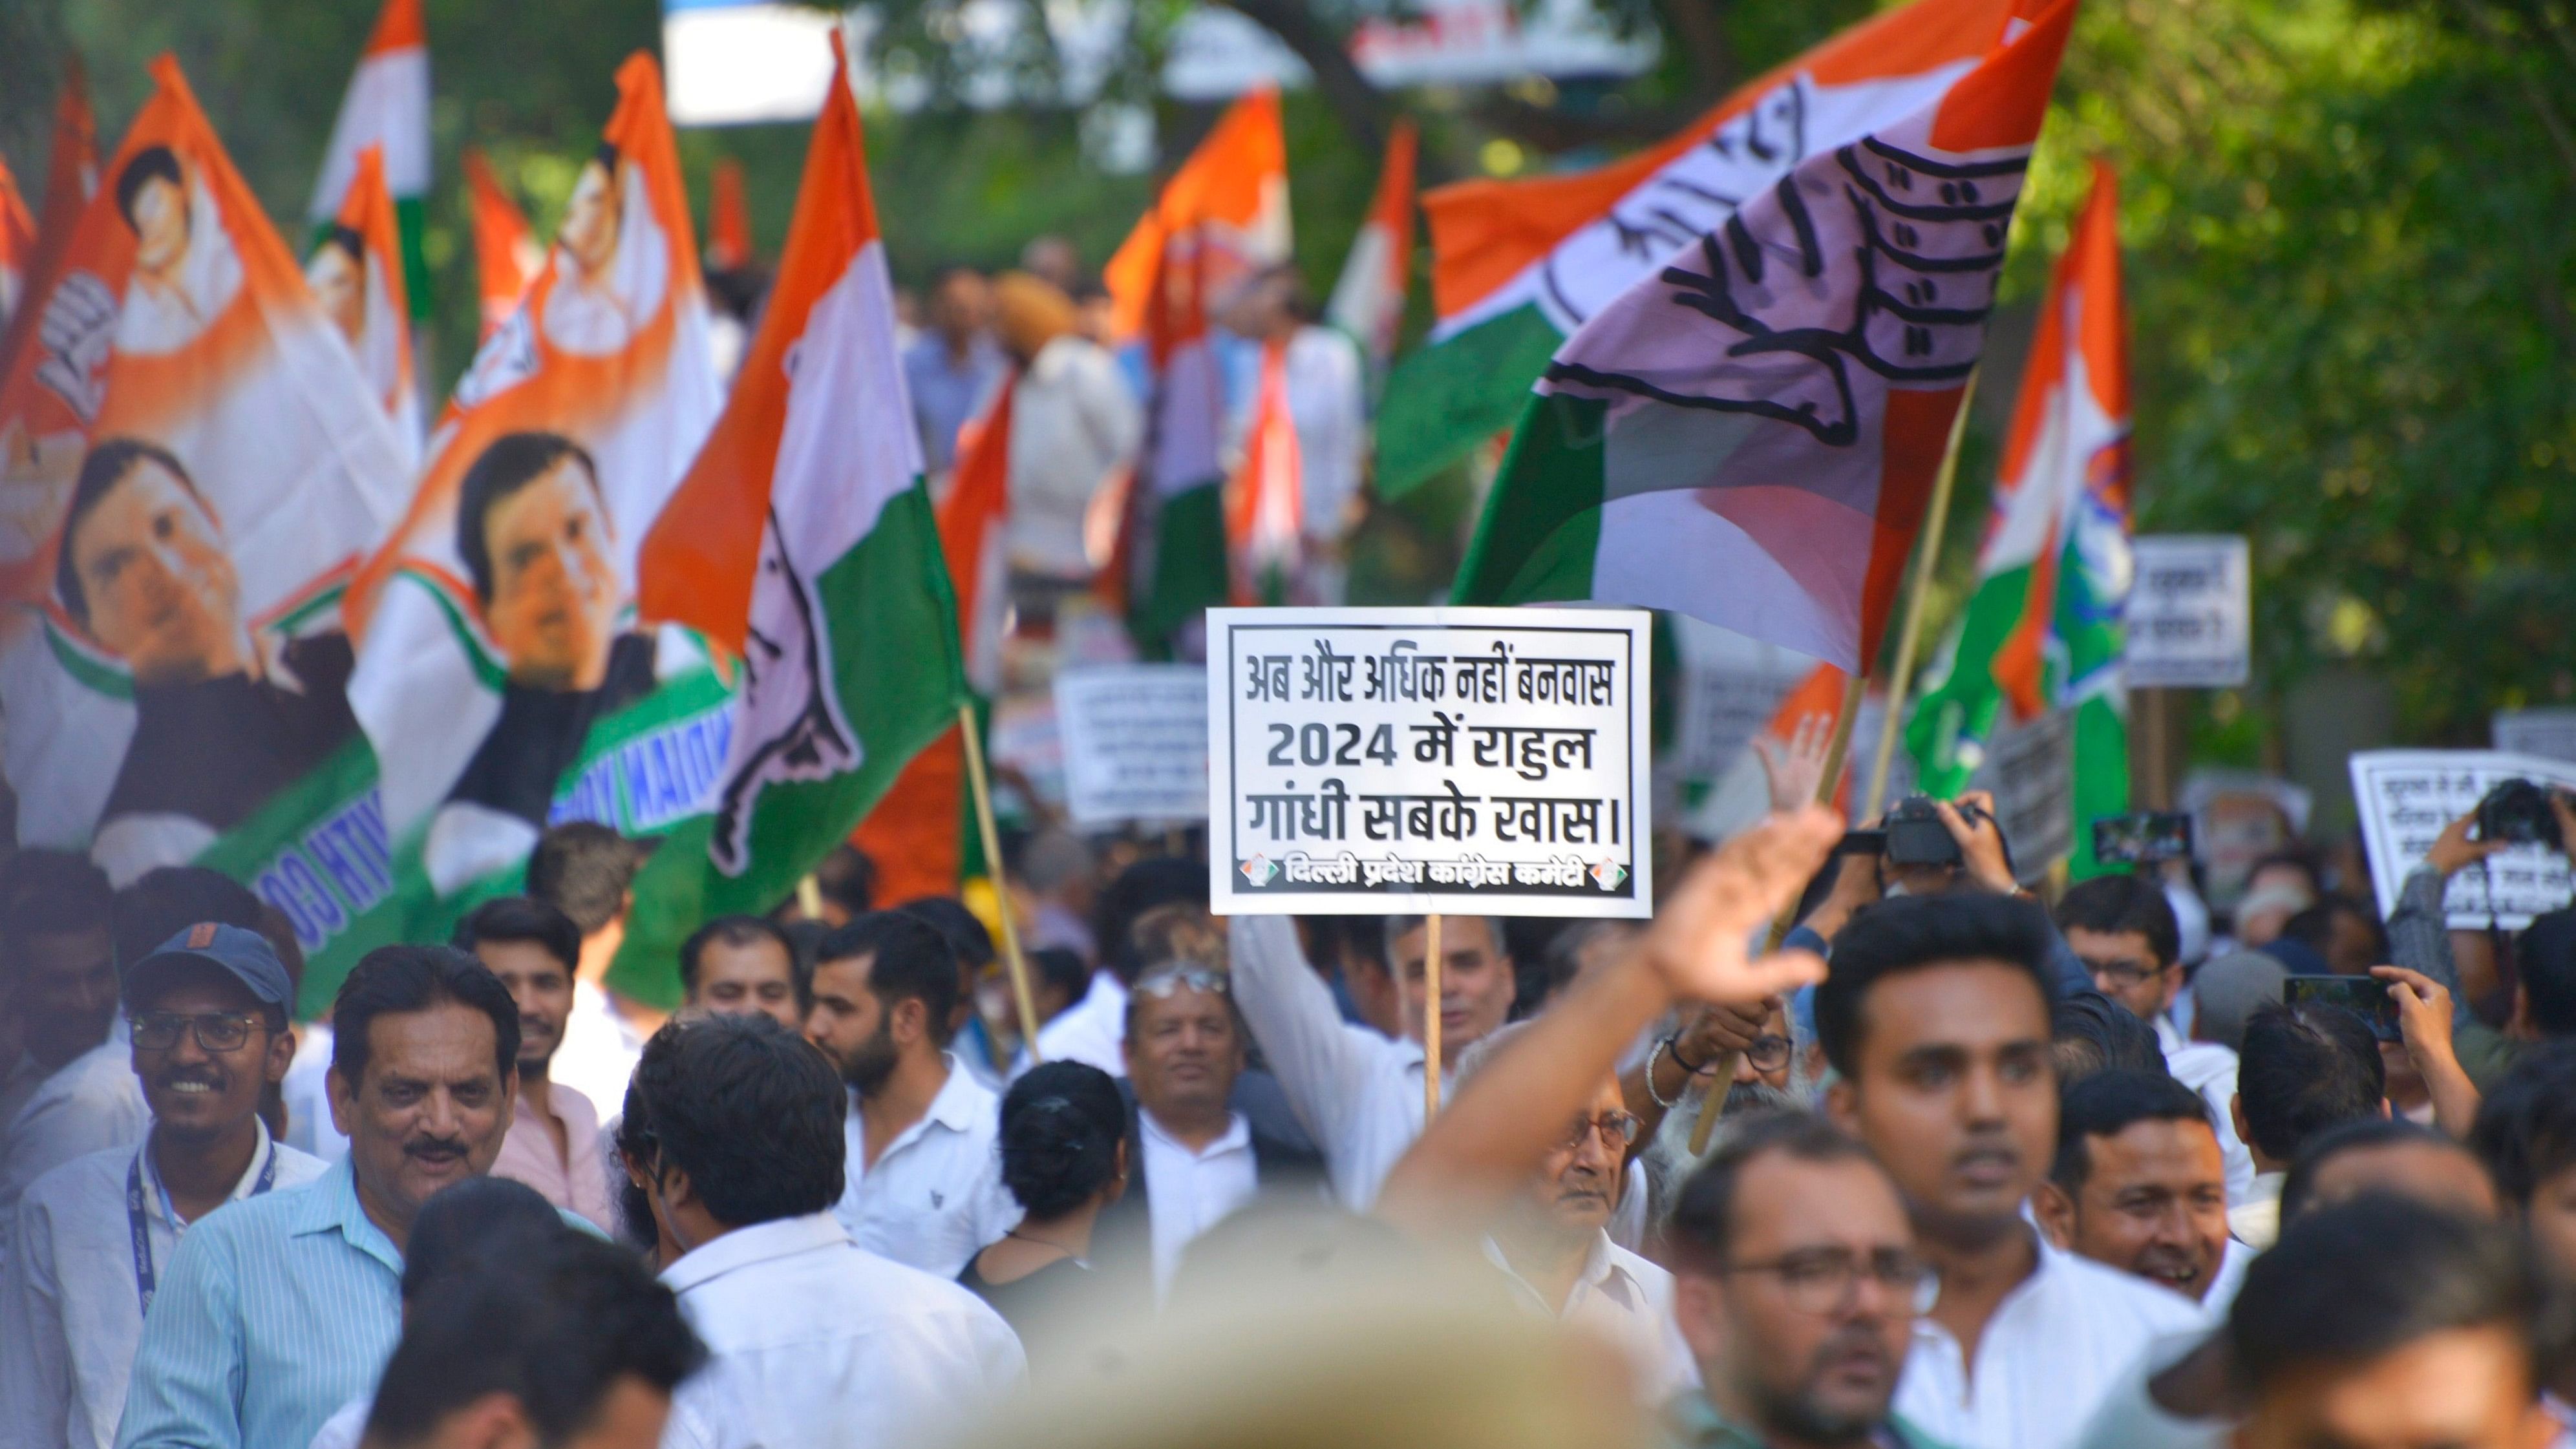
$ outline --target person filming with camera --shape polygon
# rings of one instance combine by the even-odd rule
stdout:
[[[2507,976],[2494,958],[2505,950],[2494,932],[2451,931],[2444,899],[2452,877],[2509,847],[2532,845],[2568,854],[2576,864],[2576,794],[2514,778],[2491,789],[2474,810],[2449,823],[2405,880],[2387,922],[2392,965],[2447,989],[2454,1028],[2452,1043],[2459,1064],[2480,1091],[2489,1090],[2535,1043],[2576,1038],[2576,907],[2540,914],[2510,940],[2514,974]]]

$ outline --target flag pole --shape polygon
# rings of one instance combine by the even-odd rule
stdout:
[[[1440,1003],[1442,971],[1442,917],[1438,912],[1426,915],[1425,1010],[1425,1069],[1424,1102],[1426,1127],[1436,1116],[1440,1107],[1442,1035]]]
[[[1969,409],[1977,386],[1977,372],[1972,370],[1964,387],[1952,423],[1917,546],[1895,664],[1887,683],[1887,700],[1861,819],[1875,819],[1880,813],[1895,740],[1900,733],[1932,570],[1936,560],[1950,502]]]
[[[1829,806],[1836,796],[1866,684],[1865,675],[1856,672],[1849,676],[1817,784],[1815,803]],[[1715,1124],[1722,1114],[1725,1091],[1715,1077],[1721,1076],[1731,1084],[1736,1054],[1729,1052],[1713,1064],[1713,1078],[1690,1137],[1689,1150],[1694,1159],[1705,1152]],[[1799,901],[1791,899],[1777,915],[1766,938],[1765,953],[1776,952],[1794,924]]]
[[[1037,1043],[1039,1025],[1030,980],[1017,935],[1012,904],[1009,897],[990,786],[972,701],[959,705],[959,721],[969,781],[988,873],[996,894],[996,913],[1000,926],[1004,960],[1023,1029],[1024,1045],[1033,1064],[1042,1060]]]

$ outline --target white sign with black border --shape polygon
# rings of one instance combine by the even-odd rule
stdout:
[[[1055,709],[1063,743],[1063,769],[1069,813],[1076,826],[1099,828],[1137,821],[1185,821],[1203,818],[1207,807],[1207,690],[1203,668],[1187,664],[1133,664],[1066,670],[1054,680]]]
[[[1431,913],[1642,918],[1652,914],[1649,823],[1649,613],[1619,608],[1210,609],[1207,660],[1212,908],[1218,915]]]
[[[2239,535],[2141,535],[2132,541],[2134,581],[2124,608],[2125,680],[2130,687],[2230,688],[2246,684],[2250,671],[2251,631],[2250,554],[2246,537]]]
[[[2349,774],[2381,914],[2394,912],[2406,876],[2422,864],[2433,842],[2450,822],[2473,811],[2498,784],[2520,777],[2548,789],[2576,790],[2576,764],[2497,751],[2389,750],[2356,752],[2349,759]],[[2458,872],[2450,879],[2443,902],[2453,929],[2523,929],[2534,915],[2562,908],[2571,902],[2570,862],[2563,852],[2535,844],[2510,846]]]

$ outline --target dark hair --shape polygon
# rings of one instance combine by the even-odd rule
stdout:
[[[1829,1061],[1847,1080],[1855,1074],[1866,994],[1882,978],[1937,965],[1973,961],[1999,961],[2026,972],[2045,1009],[2055,1001],[2055,987],[2050,962],[2056,938],[2044,911],[2024,899],[1978,891],[1961,891],[1932,896],[1907,896],[1877,903],[1856,912],[1834,942],[1831,973],[1815,992],[1816,1033]]]
[[[2471,1328],[2505,1326],[2532,1351],[2534,1392],[2540,1380],[2544,1295],[2541,1281],[2519,1236],[2500,1225],[2474,1221],[2391,1194],[2368,1194],[2285,1222],[2277,1245],[2254,1259],[2229,1313],[2227,1331],[2240,1377],[2258,1393],[2308,1369],[2364,1363],[2436,1333]]]
[[[508,1268],[525,1261],[527,1252],[541,1248],[571,1230],[555,1207],[530,1186],[512,1179],[478,1175],[439,1189],[420,1207],[404,1246],[400,1290],[403,1301],[410,1302],[441,1278],[490,1266]]]
[[[450,1001],[479,1011],[491,1020],[495,1034],[495,1066],[504,1082],[515,1078],[520,1039],[519,1013],[507,988],[472,955],[449,946],[396,944],[366,952],[343,981],[335,999],[332,1068],[355,1089],[362,1081],[371,1053],[370,1028],[376,1016],[420,1012]]]
[[[2082,881],[2068,888],[2055,907],[2054,918],[2061,931],[2078,928],[2105,934],[2133,933],[2143,935],[2156,962],[2170,968],[2180,955],[2180,931],[2174,912],[2160,885],[2137,875],[2108,875]]]
[[[1044,947],[1028,953],[1028,959],[1041,985],[1062,991],[1069,1001],[1080,1001],[1087,994],[1092,974],[1077,952],[1065,947]]]
[[[488,511],[568,458],[578,462],[596,497],[599,493],[597,469],[591,454],[572,439],[551,431],[522,431],[505,434],[490,443],[466,470],[459,486],[456,508],[456,548],[472,580],[478,601],[488,605],[492,599],[493,563],[485,530]]]
[[[2348,897],[2334,893],[2321,894],[2316,903],[2292,915],[2283,925],[2281,936],[2305,943],[2323,957],[2331,947],[2335,918],[2346,917],[2360,921],[2372,935],[2374,946],[2372,957],[2374,961],[2385,961],[2390,953],[2386,929],[2376,913]]]
[[[1093,1065],[1061,1060],[1034,1067],[1008,1089],[1000,1105],[999,1145],[1002,1180],[1033,1222],[1044,1222],[1070,1212],[1097,1194],[1116,1174],[1116,1145],[1125,1137],[1126,1109],[1114,1079]]]
[[[875,864],[864,852],[845,842],[834,847],[814,869],[813,878],[822,897],[840,905],[853,917],[873,909],[877,872]]]
[[[2096,1072],[2062,1088],[2057,1141],[2050,1179],[2071,1195],[2082,1189],[2091,1172],[2089,1138],[2115,1136],[2141,1121],[2194,1121],[2215,1130],[2206,1103],[2192,1090],[2162,1071],[2115,1068]]]
[[[650,843],[628,839],[606,825],[590,821],[574,821],[551,827],[540,835],[526,866],[526,885],[529,896],[552,905],[571,918],[585,938],[611,923],[625,910],[632,881],[650,850]]]
[[[2563,908],[2536,916],[2517,939],[2515,957],[2531,1025],[2547,1037],[2576,1037],[2576,908]]]
[[[2159,1039],[2152,1027],[2122,1003],[2089,986],[2066,994],[2051,1007],[2051,1031],[2061,1090],[2074,1081],[2103,1070],[2125,1070],[2169,1074]]]
[[[34,936],[100,931],[112,932],[115,897],[105,873],[84,855],[26,847],[0,863],[0,976],[13,977],[21,973],[25,943]]]
[[[140,232],[133,213],[136,199],[145,184],[154,179],[164,180],[186,192],[184,175],[176,154],[166,145],[154,144],[137,151],[119,174],[115,188],[118,208],[129,228]]]
[[[2519,1057],[2481,1102],[2468,1141],[2487,1167],[2502,1196],[2526,1208],[2543,1184],[2576,1163],[2576,1044],[2549,1044]]]
[[[187,471],[174,454],[158,444],[132,437],[113,437],[94,444],[83,459],[61,529],[55,581],[58,598],[67,612],[86,629],[90,621],[89,606],[79,575],[72,543],[80,524],[101,501],[143,463],[154,463],[172,475],[211,520],[212,514]]]
[[[1862,1142],[1818,1115],[1794,1108],[1749,1113],[1733,1126],[1725,1143],[1698,1166],[1682,1184],[1667,1225],[1668,1242],[1685,1271],[1712,1272],[1724,1266],[1729,1259],[1733,1209],[1741,1177],[1759,1159],[1778,1153],[1804,1163],[1825,1164],[1857,1160],[1885,1172]]]
[[[708,1351],[681,1314],[674,1294],[630,1251],[568,1230],[533,1253],[436,1281],[407,1312],[402,1335],[383,1372],[367,1417],[367,1443],[402,1447],[427,1441],[448,1416],[491,1394],[505,1394],[518,1402],[542,1443],[564,1444],[596,1420],[612,1387],[631,1376],[666,1394],[705,1364]]]
[[[953,897],[931,896],[908,901],[893,908],[897,912],[915,917],[928,923],[946,939],[953,955],[962,968],[978,972],[995,961],[997,955],[991,935],[982,922],[961,902]]]
[[[1208,870],[1203,862],[1175,856],[1157,856],[1136,861],[1120,872],[1100,893],[1094,905],[1094,938],[1103,964],[1123,983],[1132,983],[1145,965],[1131,938],[1131,928],[1138,917],[1155,907],[1176,902],[1192,902],[1204,908],[1209,900]]]
[[[779,946],[786,956],[792,989],[801,1012],[811,1004],[811,969],[786,929],[765,917],[743,914],[716,917],[689,935],[681,945],[678,958],[679,974],[685,992],[695,994],[704,951],[711,943],[742,948],[765,940]]]
[[[648,1118],[654,1170],[677,1167],[710,1214],[730,1229],[812,1214],[831,1208],[844,1192],[846,1094],[841,1079],[821,1053],[764,1014],[677,1019],[665,1024],[647,1043],[633,1077],[630,1102],[640,1099]]]
[[[127,971],[176,934],[199,922],[214,922],[259,932],[264,922],[264,906],[257,896],[234,880],[212,869],[192,866],[165,866],[149,871],[116,893],[112,909],[113,934],[119,967]]]
[[[889,1014],[901,1000],[918,1000],[925,1006],[926,1027],[935,1043],[945,1046],[960,987],[955,959],[946,937],[918,916],[899,911],[877,911],[857,918],[826,936],[818,950],[818,964],[871,956],[867,988]]]
[[[2344,1123],[2322,1131],[2303,1144],[2284,1177],[2279,1206],[2279,1221],[2284,1225],[2305,1212],[2312,1203],[2316,1177],[2331,1160],[2348,1153],[2406,1145],[2424,1145],[2474,1158],[2466,1146],[2435,1130],[2404,1119],[2373,1117]]]
[[[456,925],[450,944],[470,954],[482,941],[534,943],[555,957],[569,974],[577,970],[583,932],[564,912],[542,901],[523,896],[503,896],[488,900],[474,908]]]
[[[2303,1002],[2259,1009],[2247,1022],[2238,1068],[2238,1094],[2251,1145],[2275,1161],[2289,1162],[2309,1139],[2341,1123],[2380,1116],[2385,1093],[2385,1074],[2374,1036],[2358,1016],[2338,1006]]]
[[[316,255],[323,247],[335,247],[341,250],[353,264],[363,268],[366,260],[364,237],[354,228],[335,221],[325,226],[315,248]]]

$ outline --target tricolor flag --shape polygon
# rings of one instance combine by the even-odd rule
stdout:
[[[1562,346],[1527,409],[1454,590],[1460,604],[1589,599],[1675,610],[1853,671],[1872,668],[1967,379],[1979,360],[2016,201],[2073,15],[2074,0],[2030,0],[2034,14],[1998,19],[1987,55],[1906,113],[1799,163],[1661,268],[1601,308]]]
[[[1277,92],[1264,88],[1239,99],[1177,171],[1104,269],[1120,337],[1142,337],[1152,382],[1144,455],[1130,494],[1125,577],[1131,629],[1148,645],[1160,645],[1229,593],[1221,493],[1225,470],[1219,457],[1226,413],[1222,376],[1209,339],[1213,318],[1248,280],[1289,259],[1291,238],[1284,140]]]
[[[2087,821],[2129,809],[2122,619],[2132,576],[2129,536],[2131,438],[2126,318],[2117,234],[2116,177],[2097,161],[2093,188],[2054,270],[2024,373],[1979,562],[1979,581],[1947,650],[1947,670],[1923,695],[1908,726],[1908,742],[1930,787],[1945,796],[1963,788],[1998,730],[2054,710],[2074,710],[2074,873],[2096,873]]]
[[[1300,445],[1287,394],[1286,340],[1276,339],[1262,343],[1254,410],[1244,441],[1242,457],[1228,483],[1227,536],[1232,565],[1232,601],[1239,605],[1284,604],[1300,560],[1304,510]]]
[[[66,240],[54,285],[26,302],[42,323],[0,381],[0,434],[12,439],[0,492],[0,710],[9,721],[5,759],[22,843],[90,852],[120,884],[158,865],[203,862],[251,879],[281,842],[320,828],[359,878],[378,878],[369,753],[342,691],[352,663],[339,605],[352,572],[397,515],[409,476],[389,425],[247,185],[234,169],[172,59],[153,63],[154,91]]]
[[[754,256],[742,163],[728,156],[717,161],[712,171],[708,242],[706,260],[710,270],[722,272],[737,271],[751,264]]]
[[[27,270],[33,262],[37,239],[36,222],[28,210],[13,173],[8,168],[4,159],[0,159],[0,329],[15,311],[25,283]]]
[[[372,145],[361,152],[357,171],[337,218],[323,232],[307,260],[306,276],[325,314],[348,343],[361,374],[382,403],[404,449],[408,467],[416,467],[423,441],[423,415],[414,375],[409,320],[395,209],[384,179],[381,151]]]
[[[619,102],[597,151],[582,167],[546,265],[519,310],[480,347],[436,429],[407,517],[360,576],[352,601],[359,660],[348,694],[380,760],[385,818],[407,886],[421,876],[440,899],[508,884],[543,827],[567,819],[597,819],[631,835],[658,834],[709,809],[731,724],[730,689],[688,632],[638,620],[633,605],[641,543],[703,442],[721,404],[707,349],[708,316],[685,191],[654,60],[640,52],[618,71]],[[435,931],[439,917],[412,911],[409,930]]]
[[[1475,180],[1440,188],[1423,196],[1434,248],[1433,289],[1436,320],[1427,344],[1398,364],[1379,421],[1377,485],[1390,496],[1407,490],[1515,423],[1529,389],[1571,333],[1721,226],[1743,205],[1799,166],[1916,114],[1987,57],[2029,9],[2028,0],[1915,0],[1867,19],[1740,88],[1689,128],[1654,148],[1592,171],[1511,181]]]
[[[75,55],[68,63],[59,93],[47,164],[46,186],[34,222],[34,243],[19,264],[17,296],[21,300],[48,294],[72,235],[97,188],[95,121],[88,99],[85,70]],[[5,368],[17,345],[23,328],[33,327],[35,311],[14,306],[0,307],[8,319],[0,325],[0,368]]]
[[[1326,320],[1356,341],[1368,359],[1372,384],[1383,384],[1403,321],[1413,248],[1418,132],[1411,118],[1400,118],[1391,132],[1371,209],[1356,235],[1326,308]]]
[[[542,267],[544,256],[523,213],[511,199],[479,149],[467,147],[462,158],[470,196],[472,234],[477,265],[480,321],[478,340],[487,338],[516,312]]]
[[[741,661],[742,688],[729,707],[728,746],[708,814],[682,824],[639,881],[627,957],[669,992],[671,950],[696,925],[715,913],[766,911],[853,828],[917,751],[953,724],[965,696],[955,611],[895,338],[894,296],[869,184],[858,109],[850,88],[837,74],[814,130],[779,278],[723,415],[643,544],[639,605],[645,619],[686,625]]]
[[[330,226],[341,214],[363,150],[381,147],[385,183],[395,203],[402,240],[406,290],[415,320],[428,317],[429,277],[422,247],[424,207],[431,183],[430,76],[421,0],[385,0],[335,120],[307,215],[316,229]]]

